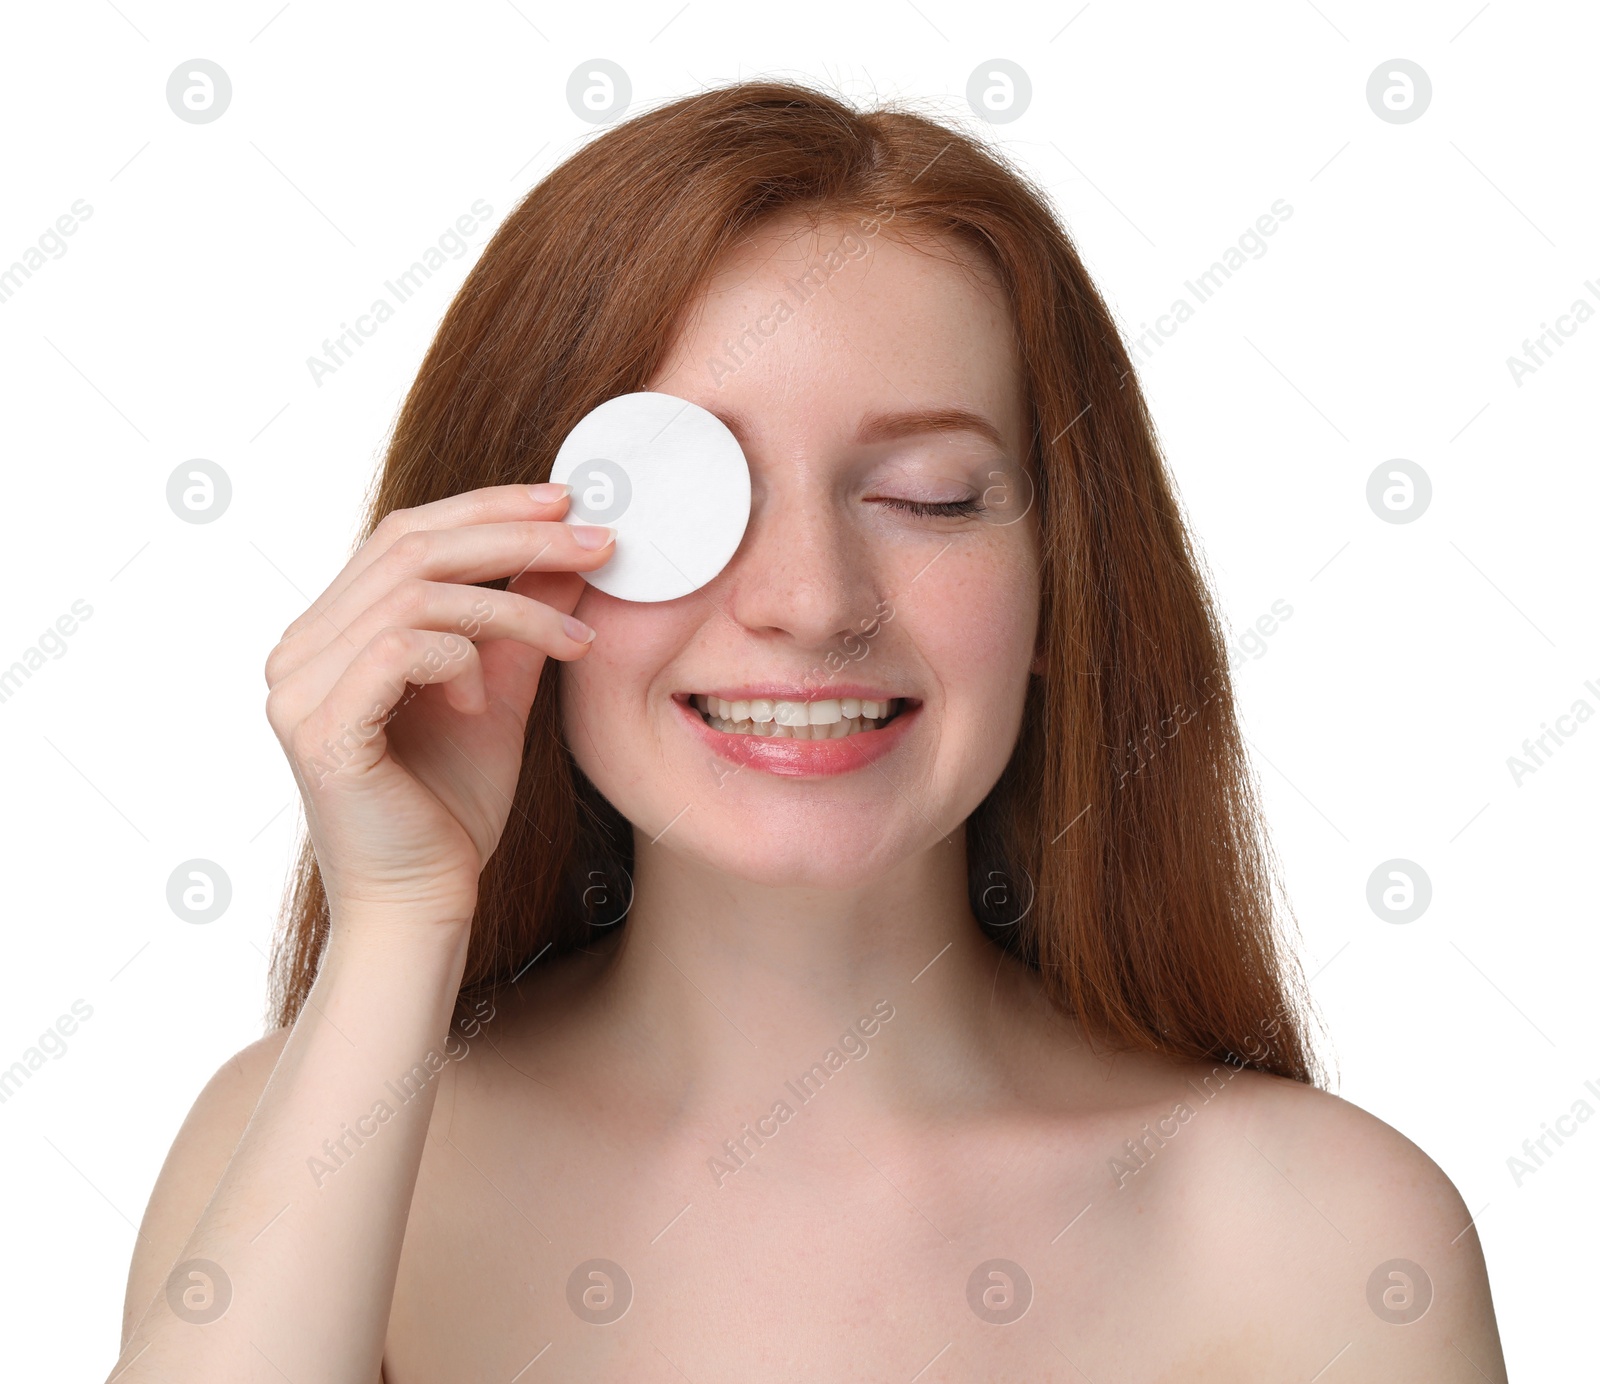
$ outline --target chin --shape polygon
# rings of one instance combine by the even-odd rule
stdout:
[[[764,888],[828,892],[853,890],[882,879],[889,862],[876,842],[863,842],[859,849],[835,850],[826,836],[816,835],[797,841],[784,832],[742,832],[742,840],[714,839],[704,829],[673,842],[671,832],[657,844],[691,860],[695,865]]]

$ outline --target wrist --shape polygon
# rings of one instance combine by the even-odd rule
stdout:
[[[431,940],[447,941],[470,931],[477,900],[471,899],[463,903],[441,904],[426,901],[404,902],[345,900],[329,902],[330,934],[392,936],[403,944],[414,938],[424,942]]]
[[[360,905],[333,909],[322,969],[338,971],[347,968],[373,982],[385,976],[417,978],[449,976],[457,986],[464,971],[471,933],[471,918],[442,919],[420,910]]]

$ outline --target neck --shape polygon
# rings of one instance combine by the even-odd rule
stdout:
[[[848,1053],[854,1099],[947,1107],[950,1085],[984,1074],[1017,1024],[1021,969],[984,938],[968,905],[965,844],[960,832],[866,883],[838,889],[768,887],[709,870],[695,861],[639,839],[635,862],[633,903],[620,945],[603,972],[604,1011],[618,1038],[647,1066],[658,1089],[680,1092],[684,1101],[715,1103],[757,1087],[774,1087],[845,1044],[869,1046],[872,1060]],[[875,1014],[882,1032],[861,1040],[845,1036],[872,1027]]]

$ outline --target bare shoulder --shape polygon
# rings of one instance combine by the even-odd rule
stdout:
[[[163,1283],[205,1209],[251,1117],[291,1031],[282,1026],[238,1052],[217,1070],[197,1096],[173,1141],[153,1189],[139,1231],[131,1264],[124,1307],[122,1340],[126,1340]]]
[[[1471,1216],[1453,1183],[1427,1153],[1391,1125],[1335,1094],[1299,1083],[1254,1072],[1240,1073],[1239,1096],[1229,1121],[1241,1139],[1271,1148],[1286,1162],[1285,1173],[1302,1170],[1329,1191],[1365,1210],[1369,1218],[1400,1231],[1447,1230],[1451,1239],[1467,1228]]]
[[[1180,1154],[1191,1137],[1193,1156],[1171,1156],[1164,1195],[1182,1197],[1200,1208],[1195,1224],[1206,1229],[1195,1268],[1253,1284],[1274,1305],[1276,1345],[1290,1356],[1275,1363],[1309,1366],[1308,1374],[1339,1359],[1327,1376],[1373,1380],[1504,1380],[1505,1374],[1484,1258],[1470,1211],[1448,1176],[1421,1148],[1387,1123],[1336,1095],[1261,1072],[1201,1066],[1181,1072],[1183,1089],[1156,1134],[1171,1133],[1157,1155],[1142,1151],[1149,1171],[1154,1158]]]

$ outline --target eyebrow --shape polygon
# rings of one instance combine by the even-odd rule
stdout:
[[[873,444],[929,432],[970,432],[1004,450],[1004,439],[995,424],[982,414],[958,406],[871,413],[864,416],[857,428],[856,441],[862,444]],[[713,411],[714,415],[727,426],[742,446],[749,446],[749,426],[743,415],[730,411]]]

